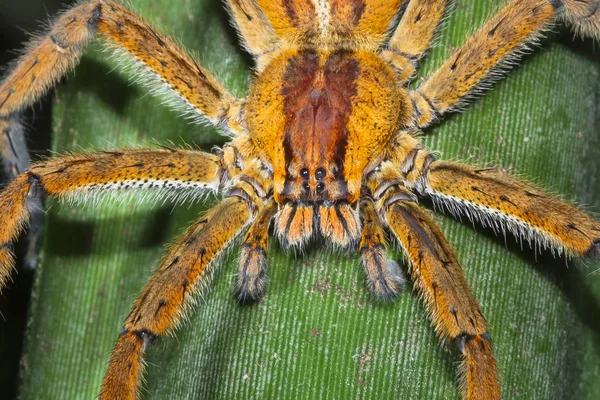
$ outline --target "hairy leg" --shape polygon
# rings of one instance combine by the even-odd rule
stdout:
[[[227,0],[226,4],[238,30],[245,48],[254,56],[257,65],[257,69],[260,71],[266,66],[271,59],[272,55],[280,48],[282,44],[281,40],[277,35],[256,0]]]
[[[410,92],[415,106],[415,117],[419,127],[423,128],[434,123],[447,113],[459,109],[493,82],[501,78],[504,70],[510,68],[511,63],[518,59],[532,42],[536,41],[553,23],[559,17],[564,17],[585,35],[600,33],[591,29],[596,24],[576,19],[575,15],[581,15],[580,3],[575,0],[513,0],[487,22],[463,45],[428,79],[417,90]],[[589,7],[593,11],[592,4],[600,5],[597,0],[582,0],[586,5],[581,8]]]
[[[399,72],[399,81],[406,82],[413,76],[416,70],[418,62],[430,47],[434,39],[436,33],[445,14],[449,7],[450,0],[411,0],[408,5],[398,26],[394,32],[388,44],[387,49],[382,51],[381,56],[393,65]]]
[[[434,222],[414,201],[413,194],[399,184],[385,190],[377,200],[376,205],[379,215],[392,232],[400,244],[409,262],[412,277],[415,287],[423,297],[433,320],[434,327],[441,337],[455,342],[462,354],[464,361],[458,373],[462,380],[463,398],[471,400],[492,400],[501,398],[495,358],[492,351],[488,325],[467,283],[459,263],[450,245]],[[374,173],[369,180],[369,186],[374,194],[386,182],[380,173]],[[398,170],[390,163],[386,163],[382,169],[392,172]]]
[[[477,221],[502,233],[508,230],[518,238],[527,242],[536,249],[556,249],[560,252],[578,256],[590,255],[600,258],[600,223],[572,205],[547,195],[535,186],[520,181],[494,169],[473,167],[456,163],[435,160],[429,167],[424,178],[425,184],[423,194],[430,196],[438,208],[448,210],[455,216]]]
[[[28,201],[29,197],[40,198],[43,194],[65,199],[86,200],[93,194],[101,191],[155,188],[163,190],[162,197],[176,196],[177,189],[189,191],[193,195],[200,195],[207,189],[216,190],[220,185],[223,169],[218,156],[202,152],[164,149],[166,150],[125,150],[64,156],[33,164],[28,171],[17,176],[0,195],[0,289],[5,285],[13,268],[14,262],[11,246],[30,219]]]
[[[48,31],[31,42],[26,52],[21,56],[0,85],[0,121],[5,121],[11,116],[35,102],[71,68],[77,64],[88,43],[97,33],[113,48],[128,55],[148,73],[151,81],[165,88],[183,100],[185,107],[199,117],[206,117],[212,124],[220,124],[234,132],[242,130],[239,116],[241,103],[216,81],[207,70],[198,65],[196,61],[171,40],[156,31],[138,16],[111,0],[95,0],[69,8],[56,19]]]
[[[246,201],[238,197],[229,197],[216,206],[189,228],[180,240],[172,247],[138,299],[125,322],[123,330],[114,348],[102,386],[100,400],[133,400],[137,398],[143,368],[142,355],[155,337],[166,335],[173,331],[185,313],[193,304],[195,294],[209,283],[210,276],[218,257],[252,219],[251,213]]]
[[[390,146],[389,160],[398,167],[396,173],[401,175],[406,184],[422,195],[431,197],[436,207],[442,210],[448,210],[458,218],[465,217],[472,221],[477,221],[501,233],[508,230],[520,240],[525,240],[537,249],[547,248],[572,255],[581,256],[588,255],[600,258],[600,223],[573,205],[548,195],[533,185],[516,179],[493,168],[480,168],[452,162],[439,161],[426,149],[421,148],[417,140],[409,135],[400,135]]]
[[[564,6],[564,11],[562,17],[568,24],[572,26],[574,31],[579,35],[593,37],[599,40],[600,36],[600,0],[556,0]]]

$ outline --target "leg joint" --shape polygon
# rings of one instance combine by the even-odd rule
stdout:
[[[491,336],[488,330],[484,334],[475,334],[463,333],[457,336],[454,340],[460,352],[464,354],[467,343],[475,339],[491,342]]]
[[[141,342],[142,346],[142,351],[146,351],[150,346],[155,339],[156,339],[157,335],[146,329],[136,330],[130,331],[128,328],[124,327],[120,335],[121,337],[130,333],[134,335]]]

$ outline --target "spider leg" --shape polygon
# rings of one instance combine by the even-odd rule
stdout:
[[[18,174],[27,170],[30,164],[30,158],[28,152],[23,128],[17,117],[13,116],[14,117],[5,119],[0,118],[0,128],[2,132],[2,137],[0,140],[0,152],[4,165],[4,170],[7,174],[8,180],[13,180]],[[27,208],[28,206],[30,217],[30,227],[24,240],[25,244],[24,264],[27,269],[35,269],[38,259],[38,253],[42,235],[44,216],[42,199],[38,197],[33,197],[29,196]]]
[[[412,78],[415,72],[419,61],[430,47],[438,30],[442,20],[449,7],[450,0],[411,0],[408,5],[401,19],[388,44],[387,49],[381,52],[381,56],[393,65],[399,72],[398,77],[399,81],[403,83]]]
[[[104,400],[121,399],[119,400],[135,399],[143,368],[142,355],[154,338],[171,333],[194,302],[194,294],[208,284],[211,273],[218,257],[244,228],[251,219],[251,213],[246,200],[235,196],[225,199],[190,227],[179,241],[172,247],[138,299],[125,322],[123,330],[114,348],[102,386],[100,399]]]
[[[406,185],[413,187],[421,195],[431,197],[435,206],[442,210],[447,209],[456,217],[466,216],[471,221],[478,221],[498,232],[510,231],[518,238],[536,246],[580,256],[587,255],[600,258],[600,224],[587,214],[574,206],[548,195],[533,185],[518,180],[491,168],[479,168],[452,162],[439,161],[426,149],[421,148],[418,141],[409,135],[399,135],[390,146],[390,153],[387,157],[398,169]]]
[[[591,8],[592,4],[599,6],[600,2],[593,0],[583,0],[580,7],[577,0],[513,0],[487,22],[472,36],[430,77],[416,90],[410,92],[415,108],[415,119],[419,127],[423,128],[437,121],[443,115],[461,108],[471,99],[503,76],[502,71],[510,68],[513,62],[527,50],[529,44],[533,43],[550,27],[557,17],[564,16],[568,20],[577,23],[575,15],[579,15],[582,8]],[[599,27],[594,33],[600,33],[600,13],[592,22],[575,25],[582,33],[590,34],[593,26]]]
[[[162,197],[176,196],[173,192],[179,189],[193,196],[201,194],[203,189],[217,190],[221,181],[223,170],[219,157],[214,155],[197,151],[171,150],[124,150],[63,156],[36,163],[27,171],[17,176],[0,195],[0,289],[5,285],[13,268],[14,262],[11,246],[30,219],[29,198],[40,198],[42,194],[49,195],[68,200],[85,201],[93,194],[103,191],[152,188],[163,189]]]
[[[228,0],[226,2],[229,12],[235,23],[236,27],[239,32],[245,48],[253,55],[257,64],[258,71],[261,71],[268,63],[271,59],[271,57],[282,44],[281,40],[276,34],[256,0]]]
[[[235,133],[243,130],[240,120],[241,103],[216,81],[207,70],[198,65],[194,59],[168,38],[157,32],[138,16],[111,0],[94,0],[74,6],[66,11],[55,20],[48,32],[40,36],[32,42],[0,85],[0,121],[7,119],[33,103],[49,89],[72,67],[78,62],[87,44],[97,33],[114,49],[129,56],[148,73],[150,80],[182,99],[186,110],[199,117],[206,117],[211,123],[222,125]]]
[[[269,0],[256,0],[276,34],[286,43],[302,48],[307,45],[322,48],[337,48],[376,51],[387,38],[389,28],[402,5],[406,0],[294,0],[277,1]]]
[[[600,0],[557,0],[563,4],[565,9],[562,17],[567,23],[571,25],[576,33],[581,36],[589,36],[598,39],[600,38]]]
[[[473,167],[456,163],[441,161],[435,161],[428,167],[423,180],[424,185],[421,189],[422,193],[429,196],[440,209],[446,209],[456,216],[465,216],[472,220],[477,220],[499,232],[510,231],[518,238],[526,241],[538,248],[548,248],[578,256],[589,255],[600,258],[600,223],[572,205],[547,195],[534,186],[517,180],[494,169]]]
[[[311,1],[297,0],[276,1],[270,0],[256,0],[277,36],[287,43],[300,43],[309,35],[309,31],[315,33],[319,22],[315,8],[315,4]]]
[[[271,221],[277,210],[277,205],[272,199],[260,212],[246,234],[243,241],[239,266],[239,270],[237,278],[235,282],[235,292],[241,302],[253,302],[258,300],[263,296],[266,285],[267,263],[266,256],[268,247],[269,231],[269,226]]]
[[[388,186],[380,173],[374,173],[370,178],[368,183],[372,193],[383,192],[376,202],[376,208],[380,216],[401,245],[409,262],[412,277],[415,287],[423,297],[431,315],[435,329],[442,338],[449,338],[455,342],[462,354],[464,361],[459,371],[459,376],[464,379],[463,390],[463,398],[471,400],[500,399],[500,390],[495,359],[492,351],[488,325],[467,283],[459,263],[450,245],[434,222],[414,201],[414,195],[399,184],[392,186]],[[398,171],[396,167],[390,163],[384,163],[382,170]]]
[[[405,279],[397,263],[387,258],[385,238],[385,233],[374,206],[372,200],[368,199],[364,199],[361,203],[361,215],[363,219],[363,228],[359,247],[361,252],[363,268],[367,276],[367,284],[371,292],[380,300],[390,300],[396,297],[405,281]]]

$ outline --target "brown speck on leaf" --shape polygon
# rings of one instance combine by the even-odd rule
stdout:
[[[363,387],[367,386],[366,385],[366,381],[364,377],[362,376],[360,376],[359,379],[359,385]]]
[[[322,330],[318,329],[314,329],[310,332],[310,336],[313,337],[320,336],[322,334]]]
[[[326,280],[320,280],[315,283],[312,288],[310,292],[312,294],[316,293],[321,295],[321,297],[324,297],[328,290],[329,291],[332,287],[332,283]]]
[[[372,357],[371,352],[369,349],[367,352],[362,352],[358,358],[358,363],[359,369],[361,372],[365,372],[369,371],[370,367],[370,362],[372,361]]]

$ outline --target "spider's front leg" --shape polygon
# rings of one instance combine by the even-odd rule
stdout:
[[[435,329],[442,338],[448,338],[454,341],[463,355],[464,361],[458,375],[463,379],[463,398],[471,400],[492,400],[501,398],[495,358],[492,351],[488,325],[467,283],[460,265],[450,245],[434,222],[417,204],[413,195],[400,183],[402,177],[396,166],[386,161],[382,166],[380,171],[369,176],[368,185],[376,200],[375,205],[380,217],[390,229],[401,245],[409,262],[414,285],[422,295],[432,316]],[[390,174],[398,177],[397,183],[392,185],[387,184]]]
[[[410,92],[415,106],[415,119],[419,127],[423,128],[437,121],[445,114],[461,108],[475,95],[503,76],[503,70],[510,68],[511,63],[520,57],[529,44],[536,41],[553,23],[558,18],[566,19],[577,30],[586,35],[600,35],[600,0],[513,0],[487,22],[471,37],[430,77],[416,90]]]
[[[53,23],[48,32],[31,42],[26,52],[21,56],[0,85],[0,129],[5,135],[10,123],[16,123],[16,116],[22,109],[34,103],[72,67],[78,63],[89,41],[98,34],[113,49],[130,57],[148,73],[150,83],[164,87],[182,100],[187,109],[199,116],[205,116],[211,123],[223,125],[233,132],[241,132],[241,102],[232,95],[205,69],[170,39],[159,33],[138,16],[112,0],[93,0],[72,7],[58,17]],[[6,155],[11,147],[3,145]]]
[[[400,166],[398,173],[421,195],[431,197],[435,206],[442,210],[448,210],[456,217],[466,217],[470,220],[480,222],[485,226],[493,228],[497,232],[511,231],[518,239],[524,239],[537,249],[557,250],[568,255],[600,257],[600,223],[575,206],[548,195],[533,185],[516,179],[493,168],[480,168],[458,163],[438,160],[426,149],[421,148],[417,140],[409,135],[399,135],[395,142],[391,144],[389,158],[394,165]]]

